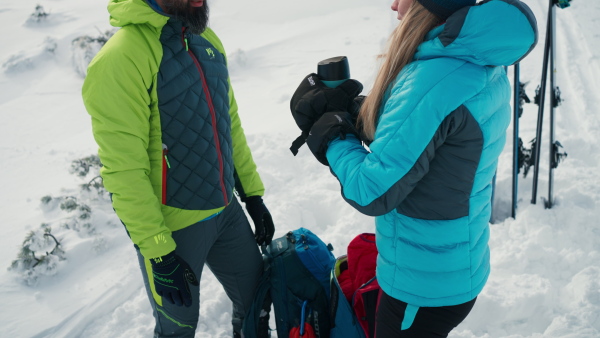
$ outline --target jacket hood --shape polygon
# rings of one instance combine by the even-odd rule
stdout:
[[[460,59],[483,66],[507,66],[517,63],[531,52],[537,43],[538,37],[537,22],[530,8],[520,0],[486,0],[476,5],[463,8],[451,15],[444,24],[433,29],[426,37],[426,41],[419,46],[415,55],[415,59],[423,60],[440,57],[450,57]]]
[[[110,0],[108,6],[108,10],[110,14],[110,24],[115,27],[121,27],[132,24],[147,24],[159,28],[165,25],[169,18],[168,16],[162,15],[157,12],[144,0]]]

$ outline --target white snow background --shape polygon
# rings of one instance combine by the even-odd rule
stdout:
[[[0,309],[0,337],[151,337],[154,323],[132,245],[104,195],[83,192],[79,186],[92,180],[93,172],[82,178],[69,172],[72,161],[97,153],[88,116],[81,101],[82,70],[100,45],[88,44],[88,51],[73,47],[72,40],[82,36],[98,37],[109,29],[106,0],[0,0],[0,221],[0,297],[4,304]],[[600,337],[600,151],[599,147],[600,127],[600,0],[573,0],[571,8],[557,9],[557,82],[565,102],[556,110],[556,136],[569,156],[555,171],[555,208],[545,210],[542,198],[548,194],[548,109],[546,105],[537,205],[531,204],[532,174],[520,178],[517,220],[510,218],[512,154],[512,126],[507,131],[507,143],[498,168],[494,223],[491,227],[492,276],[468,318],[449,337]],[[277,237],[302,225],[334,245],[336,255],[344,254],[346,245],[359,233],[375,231],[372,218],[360,214],[342,200],[339,185],[327,168],[319,164],[304,146],[295,158],[288,148],[299,132],[289,112],[289,99],[304,75],[315,71],[318,61],[341,54],[349,57],[352,76],[365,84],[365,94],[370,89],[385,40],[396,24],[395,13],[390,10],[391,1],[327,0],[281,1],[211,0],[211,26],[219,35],[229,55],[231,78],[240,109],[239,113],[266,188],[265,201],[275,220]],[[198,337],[226,337],[230,335],[230,303],[216,278],[205,268],[202,277]],[[46,268],[29,275],[9,269],[21,249],[26,236],[33,232],[38,244],[30,246],[39,258],[55,246],[42,232],[49,227],[64,251],[64,260],[50,260]],[[527,94],[533,99],[535,87],[540,82],[548,0],[526,0],[537,16],[540,39],[537,48],[521,63],[522,80],[527,83]],[[520,121],[522,137],[526,145],[535,135],[537,105],[528,104]],[[69,201],[88,204],[92,212],[67,212],[58,206]],[[39,3],[48,15],[37,21],[31,15]],[[45,195],[53,198],[47,203],[40,202]]]

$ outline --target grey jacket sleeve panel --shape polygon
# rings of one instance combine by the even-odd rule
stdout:
[[[421,180],[411,193],[397,208],[398,212],[409,217],[430,220],[449,220],[468,216],[470,208],[470,198],[476,173],[483,148],[483,134],[478,123],[465,106],[461,106],[448,117],[450,123],[448,135],[443,143],[436,147],[435,156],[429,164],[429,172]]]

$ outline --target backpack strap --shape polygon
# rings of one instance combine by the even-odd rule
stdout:
[[[245,337],[252,337],[263,338],[270,337],[269,330],[269,323],[271,304],[272,302],[270,294],[271,289],[270,270],[270,261],[271,257],[268,255],[263,255],[264,268],[263,273],[256,288],[253,302],[244,319],[242,330]]]

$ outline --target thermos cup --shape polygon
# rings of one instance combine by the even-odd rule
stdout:
[[[327,87],[334,88],[346,80],[350,78],[349,66],[347,56],[337,56],[339,57],[334,57],[323,60],[318,63],[317,72],[318,75],[321,80]]]

